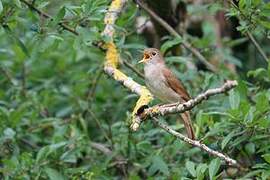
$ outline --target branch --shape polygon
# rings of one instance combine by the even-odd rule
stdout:
[[[142,113],[138,115],[135,122],[133,122],[139,124],[136,126],[139,126],[142,121],[142,119],[144,119],[148,117],[152,117],[152,121],[158,126],[177,138],[186,142],[187,143],[200,148],[201,149],[214,156],[216,156],[222,159],[228,163],[230,165],[234,165],[238,167],[242,167],[237,163],[237,161],[217,151],[211,149],[204,144],[199,141],[193,140],[177,132],[168,126],[158,120],[155,116],[161,115],[163,116],[167,114],[176,113],[181,113],[189,110],[193,108],[204,100],[208,99],[211,96],[218,94],[224,93],[228,91],[237,86],[237,81],[227,81],[222,87],[213,89],[210,89],[203,93],[199,95],[195,98],[188,101],[186,103],[180,104],[179,103],[167,104],[160,106],[150,108],[146,109]]]
[[[248,30],[246,34],[251,41],[257,49],[258,51],[266,62],[269,62],[269,59],[268,58],[262,49],[253,35],[252,35]]]
[[[41,16],[48,19],[53,20],[53,17],[37,8],[31,3],[26,0],[19,0],[25,4],[31,9],[36,12]],[[62,27],[64,29],[76,35],[79,35],[79,33],[74,29],[63,22],[59,22],[58,25]]]
[[[186,142],[187,143],[200,148],[201,149],[205,151],[209,154],[219,157],[221,159],[222,159],[230,165],[234,165],[238,167],[241,167],[237,162],[236,160],[230,158],[230,157],[219,152],[211,149],[204,144],[199,141],[193,140],[185,136],[180,133],[177,132],[168,126],[161,122],[156,118],[154,117],[152,120],[155,124],[166,131],[170,134],[181,140]]]
[[[148,8],[146,4],[142,3],[141,0],[135,0],[136,5],[137,4],[143,9],[154,19],[162,26],[172,35],[178,38],[184,39],[183,38],[183,37],[178,33],[165,21],[161,18],[153,11],[149,8]],[[184,40],[183,39],[182,43],[184,47],[188,50],[196,57],[210,70],[215,73],[218,71],[216,67],[207,61],[205,57],[195,48],[188,42]]]
[[[101,131],[101,132],[105,138],[109,143],[110,141],[112,145],[113,144],[111,138],[109,138],[109,136],[106,131],[106,129],[105,131],[103,127],[102,129],[102,126],[99,119],[98,119],[93,111],[89,108],[88,110],[87,110],[94,120],[97,126]]]
[[[144,79],[144,74],[143,74],[131,64],[127,61],[126,60],[122,60],[124,65],[128,67],[130,69],[138,76],[143,79]]]
[[[99,72],[96,72],[96,75],[91,83],[90,83],[87,94],[86,95],[86,99],[89,103],[90,102],[92,101],[96,91],[98,83],[103,73],[103,69],[102,66],[100,66],[97,71]]]
[[[6,77],[8,81],[11,81],[9,82],[13,85],[17,85],[16,84],[13,79],[13,78],[9,72],[8,73],[8,69],[7,71],[4,66],[0,66],[0,70],[5,77]]]
[[[144,111],[136,116],[134,123],[139,124],[136,126],[139,126],[141,122],[147,118],[148,117],[152,117],[160,115],[165,116],[163,115],[169,114],[182,113],[189,110],[193,108],[204,100],[208,99],[211,96],[218,94],[224,93],[228,91],[237,86],[237,81],[226,81],[228,82],[224,83],[222,87],[213,89],[210,89],[203,93],[197,96],[197,97],[186,102],[181,104],[182,103],[177,103],[167,104],[159,106],[155,106],[150,108],[145,109]]]
[[[135,125],[130,127],[134,130],[138,128],[138,124],[134,123],[135,119],[135,115],[139,109],[139,108],[144,106],[148,104],[153,98],[151,94],[148,89],[144,86],[141,85],[136,82],[131,78],[126,75],[118,69],[117,69],[119,62],[119,55],[116,46],[113,41],[114,31],[114,26],[115,22],[123,7],[126,1],[127,0],[113,0],[105,16],[104,22],[106,26],[102,34],[102,35],[107,36],[110,40],[105,44],[106,50],[107,48],[106,53],[104,69],[105,73],[112,77],[126,87],[132,91],[140,96],[139,100],[137,102],[132,114],[133,119],[132,120],[132,124]]]

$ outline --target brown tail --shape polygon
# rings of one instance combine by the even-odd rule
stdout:
[[[191,114],[187,111],[183,113],[181,113],[181,115],[186,131],[189,138],[194,140],[195,138],[194,132],[193,129],[191,120],[190,115]]]

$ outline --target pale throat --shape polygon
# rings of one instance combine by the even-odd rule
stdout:
[[[149,62],[145,64],[144,69],[145,77],[145,81],[146,85],[153,95],[157,98],[164,102],[171,103],[180,101],[180,99],[179,95],[166,85],[166,80],[163,74],[162,69],[165,68],[165,64],[163,63],[154,63]]]

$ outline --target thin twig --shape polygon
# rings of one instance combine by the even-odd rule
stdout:
[[[112,141],[109,137],[106,132],[102,127],[99,120],[91,109],[88,110],[88,111],[96,123],[98,127],[102,132],[104,136],[107,141],[112,143]]]
[[[266,62],[269,62],[269,59],[268,58],[258,43],[253,35],[248,31],[247,30],[246,34],[251,41],[257,49],[263,58]]]
[[[153,18],[162,26],[172,35],[178,38],[179,38],[183,39],[181,35],[174,30],[168,23],[161,18],[153,11],[149,8],[148,8],[146,4],[143,3],[139,0],[135,0],[136,3],[143,9]],[[213,72],[217,72],[217,68],[206,60],[206,59],[196,48],[192,47],[192,45],[188,42],[184,40],[182,42],[183,46],[199,59],[207,68]]]
[[[44,12],[37,8],[31,3],[26,0],[19,0],[25,4],[31,9],[36,12],[41,16],[51,20],[53,20],[53,17],[50,15]],[[62,27],[64,29],[76,35],[79,35],[79,33],[74,29],[63,22],[59,22],[58,25]]]
[[[128,67],[130,69],[136,74],[143,79],[144,79],[144,75],[137,69],[131,64],[125,60],[122,60],[124,65]]]
[[[228,82],[224,83],[222,87],[213,89],[210,89],[203,93],[199,95],[195,98],[188,101],[184,103],[177,103],[167,104],[159,106],[155,106],[150,108],[145,109],[142,113],[137,115],[136,120],[131,126],[136,127],[140,125],[140,123],[148,117],[152,117],[156,116],[161,115],[163,116],[167,114],[182,113],[189,110],[193,108],[204,100],[208,99],[211,96],[218,94],[224,93],[228,91],[237,86],[237,81],[226,81]]]
[[[16,85],[13,80],[12,76],[10,74],[4,67],[0,66],[0,70],[4,76],[8,79],[8,82],[9,80],[11,84]]]
[[[179,133],[171,128],[165,124],[159,121],[157,118],[153,117],[152,120],[156,125],[163,129],[170,134],[183,141],[194,146],[198,147],[203,150],[207,152],[207,153],[220,158],[227,162],[230,165],[234,165],[240,167],[236,160],[232,159],[228,156],[222,153],[211,149],[204,144],[199,141],[193,140],[185,136],[180,133]]]
[[[88,102],[92,102],[91,101],[93,98],[95,94],[96,90],[96,88],[101,77],[103,73],[103,67],[101,67],[103,66],[99,67],[97,74],[93,81],[91,83],[91,88],[88,89],[90,90],[88,90],[86,98]]]

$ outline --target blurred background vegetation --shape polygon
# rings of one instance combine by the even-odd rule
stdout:
[[[165,0],[145,1],[151,9],[167,22],[189,42],[195,47],[218,69],[218,73],[211,72],[195,57],[180,46],[182,40],[173,37],[134,2],[128,1],[115,26],[116,31],[115,42],[121,55],[121,63],[119,68],[139,83],[144,84],[144,80],[139,73],[134,73],[134,68],[142,73],[142,67],[136,63],[142,58],[142,50],[147,47],[159,47],[166,57],[166,63],[183,82],[193,97],[207,89],[220,86],[227,79],[237,79],[239,86],[226,95],[219,95],[209,99],[192,110],[192,117],[197,137],[210,147],[223,152],[238,161],[245,168],[239,169],[229,166],[212,156],[179,140],[155,126],[149,121],[145,121],[138,132],[132,132],[129,128],[131,112],[139,96],[133,94],[103,73],[104,51],[96,46],[105,38],[100,35],[104,28],[103,19],[111,1],[101,0],[61,0],[57,1],[39,0],[0,0],[0,175],[0,179],[180,179],[270,179],[270,173],[270,109],[269,105],[270,95],[270,68],[268,64],[270,53],[270,3],[266,0],[233,0],[223,1],[205,0]],[[165,121],[178,131],[184,132],[182,123],[176,116],[171,115],[159,119]],[[53,19],[45,17],[43,13],[49,14]],[[67,30],[62,25],[72,28]],[[153,104],[160,103],[156,100]]]

